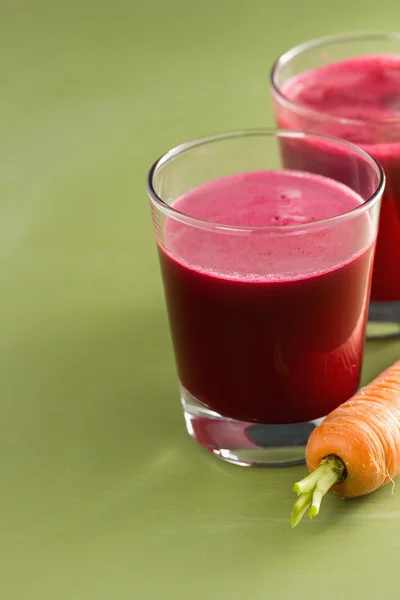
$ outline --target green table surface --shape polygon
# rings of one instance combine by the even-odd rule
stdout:
[[[325,500],[321,516],[291,532],[287,518],[294,497],[290,485],[306,471],[304,467],[281,469],[245,469],[220,462],[196,446],[185,434],[145,188],[146,170],[157,156],[179,142],[219,130],[273,124],[267,79],[270,64],[281,51],[311,37],[349,30],[392,29],[400,22],[400,4],[395,0],[369,4],[362,0],[338,0],[328,4],[314,0],[217,0],[187,1],[2,0],[0,7],[0,300],[1,306],[0,371],[0,597],[5,600],[191,599],[195,600],[288,598],[375,598],[385,592],[398,598],[400,535],[400,493],[390,485],[365,499],[344,502],[331,496]],[[400,341],[367,345],[363,380],[367,381],[400,355]]]

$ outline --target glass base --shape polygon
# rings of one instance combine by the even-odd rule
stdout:
[[[265,466],[272,467],[298,465],[305,463],[305,448],[309,435],[316,426],[322,422],[323,418],[312,421],[292,424],[264,424],[241,421],[226,417],[208,409],[181,387],[181,400],[183,407],[187,430],[190,436],[201,446],[219,458],[232,463],[243,466]]]
[[[367,339],[374,339],[395,338],[400,336],[400,301],[395,301],[391,302],[371,302],[369,307],[368,320],[366,332]]]

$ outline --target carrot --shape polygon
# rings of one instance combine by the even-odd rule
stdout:
[[[318,514],[323,496],[329,491],[344,498],[357,497],[371,493],[395,478],[400,472],[400,359],[347,401],[331,412],[318,427],[314,429],[309,438],[306,449],[306,462],[310,474],[302,480],[294,484],[293,489],[299,496],[294,506],[291,516],[291,523],[294,528],[307,511],[310,518]]]

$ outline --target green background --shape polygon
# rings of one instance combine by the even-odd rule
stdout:
[[[197,136],[227,129],[273,124],[268,87],[269,65],[286,48],[315,36],[351,30],[390,29],[400,22],[400,4],[395,0],[369,4],[363,0],[336,0],[332,3],[293,0],[111,1],[0,1],[0,307],[0,597],[6,600],[204,599],[327,598],[375,598],[387,591],[394,598],[399,580],[400,492],[388,486],[365,499],[344,502],[331,496],[325,500],[321,516],[291,532],[288,521],[292,500],[291,483],[305,472],[304,468],[257,470],[225,465],[196,447],[184,431],[145,186],[146,173],[152,160],[175,144]],[[365,381],[400,355],[400,342],[370,343],[366,350]]]

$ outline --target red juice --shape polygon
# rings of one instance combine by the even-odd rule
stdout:
[[[280,127],[292,129],[309,129],[345,139],[362,147],[379,161],[384,169],[387,180],[382,202],[372,281],[371,300],[376,301],[387,301],[400,300],[400,55],[372,55],[348,59],[305,72],[288,81],[283,89],[284,95],[297,104],[324,113],[318,119],[306,113],[302,114],[290,109],[277,111],[277,120]],[[310,150],[309,159],[312,165],[316,159],[321,163],[325,158],[316,148],[314,153]],[[343,120],[358,120],[358,123]]]
[[[297,235],[285,234],[285,226],[305,224],[344,213],[360,205],[363,199],[346,186],[321,176],[292,171],[259,171],[239,174],[212,181],[188,192],[172,204],[176,210],[196,218],[238,227],[258,227],[283,226],[278,230],[241,230],[240,234],[227,230],[217,232],[187,225],[169,217],[164,225],[164,241],[159,246],[160,261],[179,377],[182,386],[200,403],[226,417],[261,423],[295,423],[322,417],[353,394],[359,383],[374,242],[368,213],[335,226],[305,229]]]

